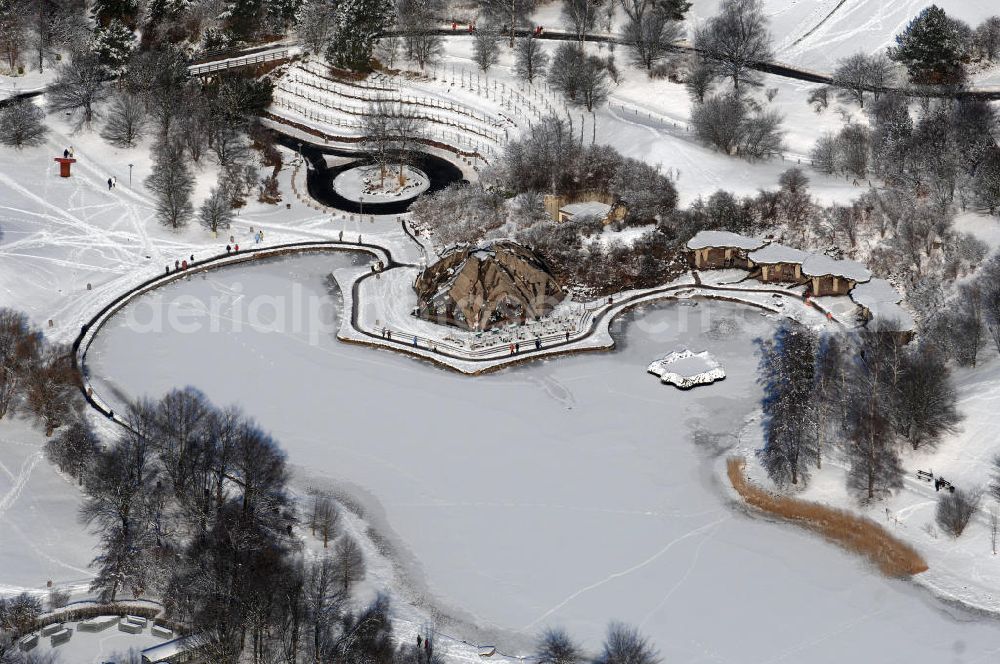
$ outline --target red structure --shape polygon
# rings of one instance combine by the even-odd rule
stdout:
[[[60,164],[60,177],[67,178],[71,176],[71,164],[76,162],[76,160],[72,158],[62,158],[58,157],[53,160]]]

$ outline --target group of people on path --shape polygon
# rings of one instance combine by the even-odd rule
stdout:
[[[74,150],[73,146],[69,146],[68,148],[64,149],[63,155],[64,159],[70,159],[74,158]]]
[[[189,266],[194,264],[195,260],[194,254],[191,254],[189,259],[181,259],[175,260],[174,265],[174,271],[177,272],[187,270]],[[171,270],[169,264],[165,268],[165,273],[170,274]]]
[[[113,177],[109,177],[107,181],[109,190],[117,186],[117,177],[115,176],[111,176]]]

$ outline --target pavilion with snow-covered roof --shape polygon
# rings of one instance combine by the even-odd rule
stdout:
[[[802,264],[802,274],[810,280],[810,294],[814,296],[837,295],[846,295],[856,286],[871,280],[871,273],[865,265],[852,260],[839,260],[820,254],[810,254]]]
[[[915,321],[912,315],[900,305],[904,296],[887,280],[879,278],[873,278],[868,281],[857,285],[850,292],[850,298],[861,308],[862,316],[866,323],[873,321],[887,328],[895,330],[902,336],[904,341],[908,341],[915,329]]]
[[[687,247],[694,267],[701,269],[728,268],[732,267],[736,268],[747,269],[751,267],[747,257],[748,253],[761,248],[767,243],[763,240],[757,239],[726,231],[705,230],[699,232],[687,242]]]
[[[775,282],[789,282],[798,283],[803,281],[802,266],[810,254],[795,248],[775,243],[771,243],[747,255],[752,267],[760,267],[759,280],[766,283]]]

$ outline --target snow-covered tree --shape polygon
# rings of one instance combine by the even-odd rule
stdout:
[[[971,30],[968,25],[950,17],[938,5],[931,5],[920,12],[895,39],[897,45],[889,49],[889,57],[907,67],[911,81],[924,84],[957,84],[965,80],[963,61],[968,55],[972,39]]]
[[[298,24],[295,31],[303,45],[311,53],[320,54],[330,44],[330,40],[336,28],[336,4],[327,0],[311,0],[302,4],[299,10]]]
[[[0,142],[18,149],[28,146],[40,145],[44,140],[47,129],[44,123],[44,113],[29,99],[22,99],[14,102],[5,107],[0,109]]]
[[[541,42],[531,34],[517,40],[515,47],[515,72],[518,77],[526,80],[529,84],[534,82],[535,78],[544,76],[549,59],[542,46]]]
[[[27,9],[23,0],[0,0],[0,56],[11,71],[15,72],[21,61],[22,54],[27,47],[28,28]]]
[[[989,61],[1000,59],[1000,16],[991,16],[983,21],[976,29],[974,33],[974,45],[976,50],[981,57]]]
[[[178,143],[168,139],[160,142],[154,150],[154,162],[152,173],[146,178],[145,185],[155,194],[157,216],[161,223],[176,230],[186,224],[193,211],[191,197],[194,187],[194,179],[186,162],[183,147]]]
[[[391,25],[394,9],[391,0],[344,0],[337,5],[334,34],[326,52],[326,58],[333,66],[365,72],[369,69],[374,47],[381,33]]]

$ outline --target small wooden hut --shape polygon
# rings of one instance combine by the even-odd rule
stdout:
[[[812,296],[847,295],[854,287],[871,279],[871,274],[867,267],[860,263],[850,260],[837,260],[824,255],[812,254],[802,263],[802,272],[809,280],[809,292]]]
[[[803,263],[808,257],[809,253],[784,245],[773,243],[748,254],[748,259],[754,269],[759,270],[758,280],[767,283],[800,283],[804,281],[802,270]]]

